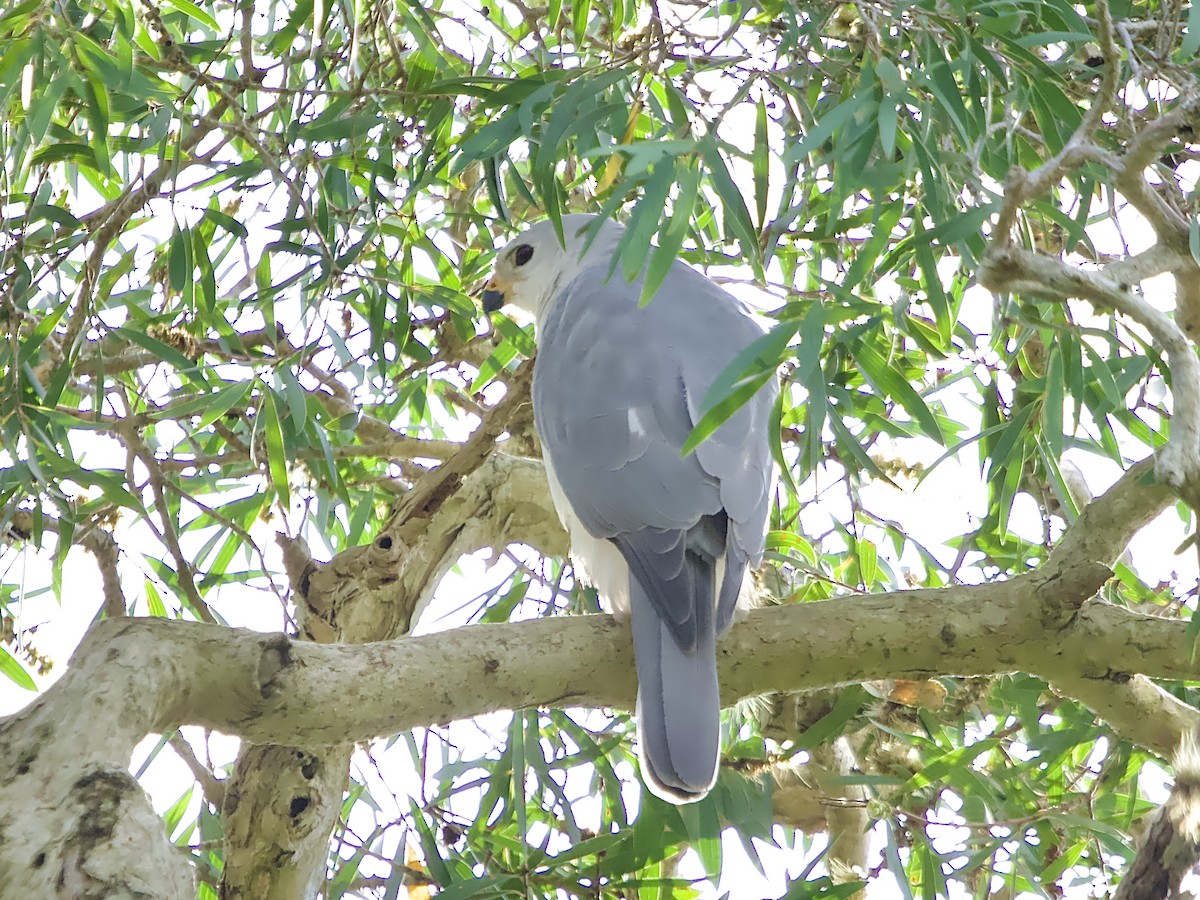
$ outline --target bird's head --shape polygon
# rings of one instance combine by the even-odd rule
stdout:
[[[569,214],[561,217],[564,244],[559,239],[551,220],[544,220],[529,227],[498,252],[495,268],[481,297],[484,313],[490,313],[510,304],[531,314],[539,321],[552,298],[585,268],[610,259],[623,233],[622,225],[603,219],[594,238],[590,227],[599,217],[588,214]]]

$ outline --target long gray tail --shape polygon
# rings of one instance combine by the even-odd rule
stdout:
[[[684,566],[697,566],[690,579],[692,589],[703,595],[693,597],[697,628],[695,650],[682,650],[635,576],[630,578],[633,638],[639,687],[638,714],[643,778],[655,794],[675,804],[700,800],[715,783],[720,754],[720,703],[716,661],[714,576],[712,565],[688,553]]]

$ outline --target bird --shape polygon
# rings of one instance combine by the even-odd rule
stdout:
[[[533,414],[554,507],[568,534],[576,577],[594,586],[614,613],[631,621],[638,688],[637,711],[640,769],[653,794],[676,805],[700,800],[715,786],[720,760],[720,706],[716,640],[730,627],[747,572],[760,561],[765,545],[774,473],[768,426],[778,388],[773,372],[744,406],[687,455],[681,450],[703,413],[708,389],[736,356],[766,332],[746,306],[702,273],[677,258],[646,303],[641,303],[643,275],[630,282],[623,277],[618,252],[625,229],[615,221],[588,214],[561,215],[561,237],[550,219],[534,223],[500,249],[481,298],[486,315],[510,305],[533,316],[536,348],[532,386]]]

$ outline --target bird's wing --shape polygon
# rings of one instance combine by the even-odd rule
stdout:
[[[647,306],[639,307],[640,283],[629,284],[600,265],[581,272],[554,300],[541,326],[533,389],[536,426],[573,513],[594,537],[615,539],[661,615],[678,626],[675,636],[685,647],[693,642],[691,600],[662,584],[679,571],[686,548],[681,536],[706,517],[724,513],[728,518],[727,542],[743,565],[761,555],[772,471],[766,428],[774,387],[758,394],[691,454],[681,458],[680,449],[698,420],[708,387],[740,350],[763,334],[730,295],[692,268],[677,262]]]

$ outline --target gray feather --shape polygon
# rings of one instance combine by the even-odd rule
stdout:
[[[639,687],[638,715],[643,777],[659,795],[683,803],[702,797],[714,784],[719,761],[720,701],[716,666],[713,603],[714,573],[711,562],[687,553],[687,581],[696,592],[698,616],[696,646],[689,651],[681,648],[649,597],[645,595],[636,579],[631,579],[632,626]]]
[[[731,296],[702,275],[677,261],[648,305],[640,307],[641,282],[627,283],[603,261],[581,271],[551,302],[540,322],[533,388],[535,425],[572,513],[592,537],[613,541],[627,564],[639,687],[639,723],[644,775],[656,792],[679,803],[699,798],[713,785],[719,756],[719,704],[715,641],[730,624],[745,571],[763,552],[772,467],[767,428],[775,387],[765,387],[688,457],[679,452],[701,414],[700,406],[714,380],[738,353],[763,333]]]

